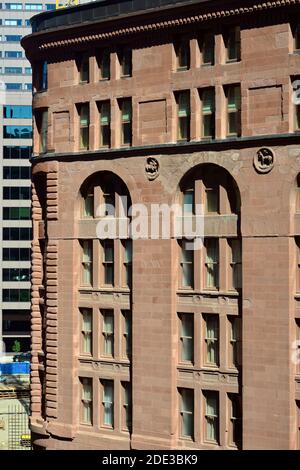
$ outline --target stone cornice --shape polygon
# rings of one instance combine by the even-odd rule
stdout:
[[[53,49],[75,46],[92,43],[101,40],[107,40],[125,36],[135,35],[141,33],[151,33],[187,25],[198,24],[208,21],[241,15],[255,14],[268,10],[272,10],[290,6],[300,5],[300,0],[254,1],[252,5],[242,6],[235,8],[216,8],[201,14],[184,14],[185,10],[181,10],[177,17],[153,22],[154,20],[140,24],[118,28],[111,27],[107,30],[99,33],[95,32],[86,33],[86,31],[80,34],[81,25],[74,25],[74,28],[64,30],[69,32],[76,30],[76,37],[71,37],[59,40],[52,41],[48,38],[44,40],[43,36],[48,36],[47,32],[31,35],[24,38],[24,45],[27,45],[28,40],[33,39],[39,43],[37,48],[41,53]],[[176,16],[176,3],[172,9],[173,16]],[[97,27],[97,22],[93,24]],[[144,11],[143,14],[148,13]]]

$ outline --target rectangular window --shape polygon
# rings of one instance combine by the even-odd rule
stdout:
[[[190,67],[190,44],[188,40],[184,40],[186,41],[181,41],[175,45],[176,59],[176,67],[177,71],[181,71],[188,70]]]
[[[83,150],[88,150],[89,148],[89,103],[84,103],[86,104],[82,104],[78,105],[79,118],[80,128],[80,139],[79,148]]]
[[[103,248],[103,270],[104,278],[103,276],[104,285],[113,286],[114,284],[114,247],[113,240],[103,240],[102,244]]]
[[[44,61],[36,64],[36,68],[37,86],[37,91],[43,91],[47,90],[48,86],[48,65],[46,61]]]
[[[92,270],[93,266],[92,261],[92,251],[93,253],[92,246],[92,240],[86,240],[81,242],[82,250],[82,285],[87,286],[91,286],[92,284]]]
[[[29,159],[31,155],[32,151],[32,147],[30,146],[4,146],[3,149],[3,158],[6,159]]]
[[[5,83],[5,90],[10,91],[21,90],[22,88],[22,83]]]
[[[114,355],[114,314],[113,310],[101,310],[102,318],[102,329],[103,343],[103,347],[102,352],[104,356],[113,357]]]
[[[194,439],[194,392],[192,389],[182,388],[179,390],[180,396],[180,434],[182,438],[187,438]]]
[[[208,213],[219,213],[219,185],[215,185],[212,183],[205,187],[205,212]]]
[[[194,318],[193,314],[181,313],[179,314],[180,326],[180,362],[188,362],[193,363],[194,359]]]
[[[132,403],[131,390],[131,386],[130,382],[122,382],[123,396],[123,428],[128,431],[131,431],[132,423]]]
[[[110,124],[111,120],[110,103],[109,101],[103,101],[98,104],[99,113],[100,127],[100,147],[110,147]]]
[[[83,213],[84,217],[85,217],[89,218],[94,216],[94,189],[92,188],[90,188],[85,198],[84,199],[84,209]]]
[[[5,51],[4,56],[6,58],[22,58],[22,52],[20,51]]]
[[[94,424],[93,423],[93,398],[92,393],[93,395],[92,379],[90,378],[82,378],[80,379],[81,385],[81,424],[90,425]]]
[[[299,52],[300,50],[300,23],[298,23],[294,28],[293,32],[294,42],[294,50],[295,52]]]
[[[8,200],[29,200],[31,197],[31,192],[29,187],[16,187],[12,186],[10,187],[3,187],[3,199]]]
[[[190,95],[188,91],[184,91],[176,94],[177,110],[177,141],[190,141]]]
[[[97,55],[97,59],[99,70],[99,76],[100,80],[109,80],[110,78],[110,55],[109,51],[105,50],[104,51],[100,51]]]
[[[132,285],[132,240],[127,239],[129,240],[125,240],[122,242],[124,251],[124,277],[125,285],[130,288]]]
[[[205,399],[205,439],[207,442],[218,443],[219,439],[219,401],[218,392],[212,391],[207,391],[204,393]]]
[[[241,447],[242,433],[242,416],[241,397],[236,394],[228,394],[229,401],[230,407],[230,414],[229,412],[230,420],[230,443],[239,448]]]
[[[132,50],[128,48],[124,48],[124,49],[119,51],[118,54],[119,61],[120,67],[120,74],[121,78],[129,77],[132,76]]]
[[[202,36],[200,40],[201,62],[201,64],[205,66],[208,65],[214,65],[214,59],[215,51],[214,53],[215,44],[214,35],[210,33],[206,32]]]
[[[3,248],[2,252],[3,256],[2,257],[3,261],[30,261],[31,257],[31,252],[30,248]]]
[[[4,166],[3,169],[3,179],[30,179],[31,168],[29,167],[10,167]]]
[[[30,302],[31,298],[29,289],[3,289],[2,292],[2,298],[3,302]]]
[[[208,314],[204,316],[205,322],[205,342],[206,346],[205,363],[210,366],[219,366],[219,319],[218,315]]]
[[[22,67],[5,67],[4,70],[4,74],[22,74]]]
[[[78,59],[78,63],[79,81],[81,83],[88,83],[89,81],[89,57],[85,55],[84,56]]]
[[[23,126],[9,125],[3,127],[3,136],[4,138],[13,139],[32,139],[32,126]]]
[[[22,10],[23,6],[22,3],[5,3],[4,6],[5,9],[14,10]]]
[[[22,24],[22,20],[20,19],[5,19],[3,24],[5,25],[3,26],[21,26]]]
[[[241,317],[230,316],[228,317],[230,324],[230,348],[229,352],[230,352],[229,362],[231,366],[238,368],[241,364]]]
[[[131,98],[127,99],[120,100],[119,104],[121,113],[121,145],[127,146],[131,146],[132,144],[132,105]]]
[[[182,274],[181,277],[181,287],[185,288],[189,287],[193,288],[194,284],[194,252],[192,249],[188,249],[189,247],[188,245],[192,242],[187,240],[182,240],[181,245],[181,270]]]
[[[202,129],[201,134],[202,138],[208,138],[215,139],[215,92],[214,88],[208,88],[200,90],[200,94],[202,109]]]
[[[47,152],[48,130],[48,110],[38,110],[35,112],[37,129],[39,134],[39,152],[41,153],[45,153]]]
[[[195,208],[195,195],[194,190],[192,187],[191,189],[185,190],[183,193],[183,211],[184,215],[190,215],[194,214]]]
[[[226,53],[226,58],[227,62],[235,61],[239,61],[241,58],[241,34],[239,25],[228,29],[225,33],[224,37],[225,41]]]
[[[242,270],[241,249],[241,241],[237,239],[232,239],[231,241],[230,239],[231,253],[231,259],[232,281],[232,287],[235,289],[240,289],[242,286]]]
[[[107,216],[108,215],[114,217],[115,215],[115,193],[112,188],[110,184],[104,182],[103,187],[102,198],[104,211],[103,215]]]
[[[81,353],[91,355],[92,353],[92,317],[93,317],[92,313],[92,309],[82,308],[81,310],[80,308],[81,314],[81,335],[82,339],[81,344]]]
[[[218,289],[219,285],[219,246],[218,239],[210,238],[205,240],[206,256],[206,260],[205,264],[206,270],[206,288]]]
[[[227,108],[227,136],[241,136],[241,91],[239,85],[233,85],[226,88]]]
[[[123,333],[122,350],[122,356],[127,359],[131,359],[131,332],[132,328],[131,324],[131,311],[127,310],[122,310]]]
[[[102,390],[102,405],[103,409],[102,420],[102,424],[103,426],[113,428],[114,426],[114,386],[113,381],[109,380],[101,380]]]
[[[20,42],[22,38],[22,36],[20,35],[5,35],[4,38],[6,42]]]
[[[25,10],[35,11],[36,10],[43,10],[43,4],[35,4],[29,3],[27,4],[26,2],[25,6]]]
[[[4,228],[3,229],[3,240],[20,241],[28,241],[32,240],[32,229],[30,228],[26,228],[6,227]]]
[[[2,277],[4,282],[17,282],[15,281],[29,282],[31,277],[30,274],[30,269],[23,268],[8,268],[2,270]]]
[[[294,91],[293,90],[294,96],[294,126],[295,130],[300,130],[300,93],[299,89],[300,83],[300,76],[295,76],[291,78],[292,84]]]
[[[294,351],[296,350],[296,358],[298,363],[297,364],[297,374],[300,375],[300,361],[299,363],[300,355],[300,319],[295,319],[296,337],[296,341]]]
[[[26,75],[31,75],[32,73],[32,68],[30,67],[26,67],[25,66],[24,71]]]
[[[31,119],[32,117],[32,108],[31,106],[21,105],[4,105],[3,108],[3,117],[7,119]]]
[[[31,208],[29,207],[4,207],[3,210],[3,220],[27,220],[31,219]]]

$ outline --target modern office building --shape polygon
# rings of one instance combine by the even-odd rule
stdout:
[[[32,34],[21,41],[33,68],[34,149],[32,163],[33,194],[32,319],[31,426],[35,448],[62,449],[300,449],[300,370],[299,366],[300,296],[299,269],[300,205],[300,106],[294,90],[300,85],[300,0],[261,1],[257,0],[181,0],[121,1],[105,0],[68,9],[35,15]],[[204,245],[193,251],[187,236],[152,237],[153,208],[164,203],[166,208],[176,203],[183,209],[181,221],[204,219]],[[132,230],[147,227],[143,237],[127,238],[124,223],[132,220]],[[114,239],[108,239],[101,230],[106,222],[119,228]],[[125,196],[135,212],[127,212],[124,201]],[[204,211],[204,217],[197,217],[199,205]]]
[[[30,253],[32,233],[31,224],[31,194],[30,167],[29,159],[31,155],[32,145],[32,74],[31,67],[20,44],[21,38],[31,32],[30,18],[39,11],[46,11],[56,9],[55,0],[29,1],[16,0],[12,2],[0,2],[0,39],[1,43],[0,62],[0,158],[1,165],[0,174],[0,196],[1,204],[0,229],[0,351],[11,353],[15,351],[30,351]]]

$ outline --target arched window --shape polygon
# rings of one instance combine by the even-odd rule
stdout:
[[[82,199],[80,219],[83,222],[89,218],[92,223],[88,231],[89,237],[83,239],[80,235],[81,257],[81,275],[80,286],[85,287],[99,288],[102,287],[131,287],[132,241],[128,238],[124,238],[124,234],[120,235],[120,224],[130,220],[127,218],[128,210],[131,205],[130,196],[125,184],[116,176],[108,172],[102,172],[88,179],[83,185],[81,189]],[[102,219],[107,216],[114,219],[115,234],[113,238],[110,234],[108,237],[97,233],[96,224],[92,221],[95,219]],[[79,225],[82,227],[82,233],[88,233],[84,231],[90,226],[85,223]]]
[[[241,289],[241,241],[239,235],[239,224],[240,198],[235,182],[228,173],[215,165],[203,165],[188,173],[183,180],[180,187],[181,191],[181,200],[184,216],[190,216],[204,214],[204,235],[202,249],[194,251],[190,249],[191,243],[184,239],[180,241],[181,254],[180,259],[181,270],[179,283],[179,287],[200,290],[219,290],[228,291]]]

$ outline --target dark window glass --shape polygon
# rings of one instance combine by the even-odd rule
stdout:
[[[8,126],[4,126],[3,131],[3,137],[6,138],[15,139],[13,138],[20,139],[32,139],[32,126],[25,126],[27,127],[21,126],[17,126],[12,125]]]
[[[25,118],[31,119],[32,117],[32,108],[31,106],[19,105],[5,105],[3,108],[3,117],[6,118],[19,118],[21,119]]]
[[[18,268],[9,268],[7,269],[3,269],[2,272],[3,281],[8,282],[13,282],[20,281],[25,282],[30,281],[30,269],[26,268],[22,269]]]

